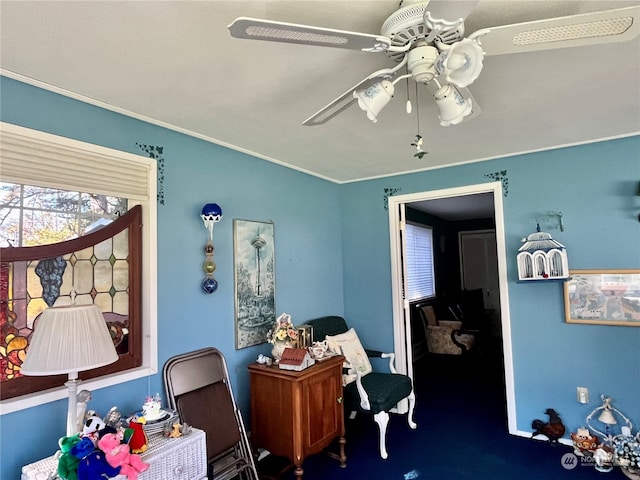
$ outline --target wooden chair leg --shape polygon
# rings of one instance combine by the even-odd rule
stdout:
[[[389,415],[386,411],[382,411],[374,415],[374,421],[378,424],[379,430],[379,443],[380,455],[382,459],[388,459],[388,454],[386,448],[386,431],[389,419]]]

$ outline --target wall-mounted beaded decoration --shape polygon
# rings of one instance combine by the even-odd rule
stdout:
[[[205,260],[203,264],[203,269],[206,275],[206,276],[202,283],[202,288],[204,292],[210,294],[215,292],[218,287],[218,282],[214,279],[213,274],[216,269],[216,265],[213,259],[214,250],[213,239],[213,228],[214,224],[220,221],[223,215],[221,207],[215,203],[208,203],[202,208],[201,217],[209,233],[209,237],[204,248],[205,256]]]

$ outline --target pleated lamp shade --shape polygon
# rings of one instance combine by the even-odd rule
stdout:
[[[78,372],[88,370],[110,364],[117,360],[118,356],[101,311],[97,306],[93,304],[50,308],[42,312],[33,333],[21,370],[24,375],[41,376],[45,375],[68,374],[68,381],[64,383],[68,391],[67,436],[75,435],[82,428],[78,423],[77,408]]]
[[[118,357],[102,313],[96,305],[74,305],[76,306],[50,308],[43,311],[38,321],[28,348],[25,360],[21,368],[21,373],[32,376],[63,374],[88,370],[110,364],[116,361]]]

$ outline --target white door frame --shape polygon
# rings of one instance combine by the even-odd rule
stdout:
[[[507,420],[509,433],[517,434],[514,378],[507,270],[507,256],[505,240],[504,218],[501,181],[481,184],[409,194],[388,196],[392,293],[394,333],[394,347],[397,371],[413,376],[412,353],[408,346],[405,312],[407,306],[402,296],[402,258],[399,238],[400,206],[414,202],[493,192],[494,202],[496,242],[497,246],[498,268],[504,363],[505,384],[507,408]]]

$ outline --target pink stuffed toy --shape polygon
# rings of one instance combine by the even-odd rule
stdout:
[[[149,468],[149,464],[143,462],[139,455],[131,454],[129,446],[121,443],[121,437],[116,434],[108,433],[98,440],[98,446],[105,454],[107,463],[113,467],[121,467],[120,474],[126,476],[130,480],[137,480],[138,474],[145,471]]]

